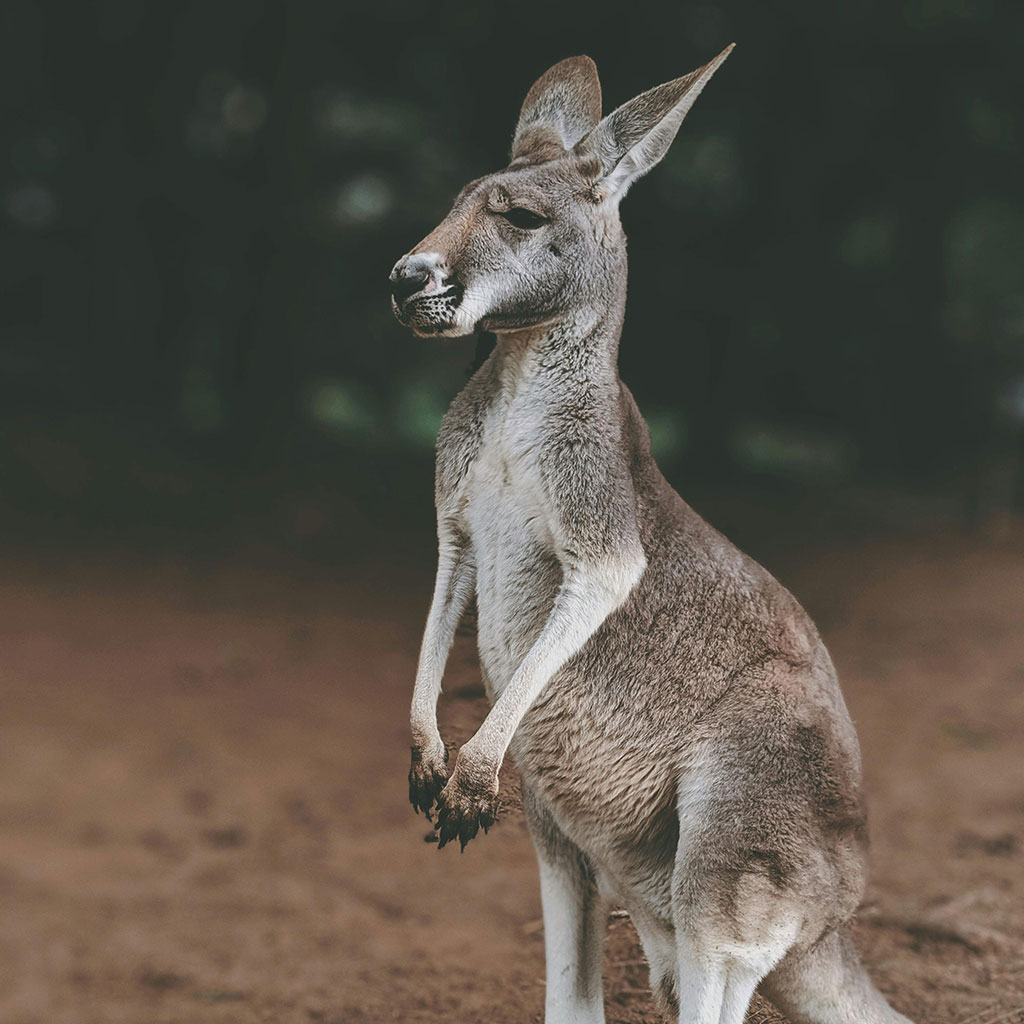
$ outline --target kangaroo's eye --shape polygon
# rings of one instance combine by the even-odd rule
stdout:
[[[509,223],[518,228],[528,230],[536,230],[548,222],[546,218],[524,208],[514,207],[501,214]]]

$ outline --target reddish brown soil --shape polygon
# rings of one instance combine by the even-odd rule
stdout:
[[[51,557],[47,563],[7,559],[0,600],[0,1016],[2,1024],[167,1024],[171,1022],[527,1022],[541,1020],[542,940],[534,858],[518,812],[466,849],[435,850],[406,801],[406,709],[421,622],[429,594],[429,568],[318,571],[221,565],[107,562]],[[862,741],[872,816],[873,877],[856,930],[865,961],[894,1004],[921,1024],[1000,1024],[1024,1018],[1024,544],[985,545],[947,536],[909,544],[892,541],[804,551],[772,564],[818,619],[833,652]],[[605,976],[609,1022],[654,1021],[644,969],[628,920],[612,922]],[[462,637],[455,650],[442,715],[448,733],[465,738],[480,710],[471,641]],[[751,1019],[778,1020],[760,1003]]]

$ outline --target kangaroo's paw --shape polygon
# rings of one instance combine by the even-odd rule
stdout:
[[[411,804],[418,814],[421,810],[430,821],[432,812],[448,777],[447,769],[448,751],[443,745],[437,754],[427,754],[414,745],[411,749],[411,766],[409,774],[409,796]]]
[[[437,824],[439,835],[438,849],[442,848],[450,841],[458,838],[463,850],[468,842],[477,835],[480,828],[486,833],[497,818],[497,803],[498,783],[496,775],[487,774],[482,778],[474,779],[460,772],[458,764],[452,777],[438,797],[438,815]]]

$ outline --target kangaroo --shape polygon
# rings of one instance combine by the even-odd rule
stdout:
[[[439,430],[436,463],[438,569],[413,691],[410,796],[414,809],[436,814],[440,848],[457,838],[463,846],[495,822],[499,767],[510,750],[521,776],[526,821],[538,855],[545,937],[547,1024],[595,1024],[604,1020],[600,961],[610,905],[625,907],[640,935],[656,999],[684,1024],[740,1024],[757,986],[796,1024],[910,1024],[878,993],[860,964],[847,928],[865,887],[866,836],[858,743],[828,654],[810,618],[781,584],[706,523],[671,488],[652,459],[646,422],[616,370],[626,296],[626,241],[617,210],[631,184],[661,161],[697,96],[731,51],[731,46],[699,70],[643,93],[603,118],[597,66],[585,55],[558,62],[531,87],[520,112],[508,167],[464,186],[443,222],[395,265],[390,281],[397,320],[423,338],[494,332],[497,346],[454,400]],[[476,597],[479,657],[491,709],[450,770],[435,711],[445,664],[460,617]]]

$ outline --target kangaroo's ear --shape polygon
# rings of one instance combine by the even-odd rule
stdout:
[[[554,65],[537,80],[525,98],[516,128],[511,155],[514,163],[531,163],[555,158],[570,149],[599,123],[601,116],[601,88],[595,63],[587,55],[565,59]]]
[[[620,107],[603,119],[575,148],[577,155],[597,161],[598,191],[605,197],[621,198],[636,179],[649,171],[664,157],[684,118],[707,82],[733,49],[731,44],[711,61],[688,75],[648,90]]]

